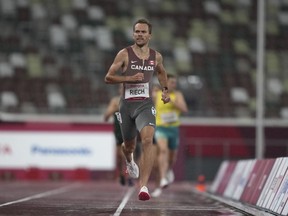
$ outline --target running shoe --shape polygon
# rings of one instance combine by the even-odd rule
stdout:
[[[120,184],[124,186],[126,183],[125,176],[124,175],[120,175],[120,176],[119,180]]]
[[[138,178],[139,176],[139,169],[137,165],[134,161],[133,159],[133,155],[132,153],[132,158],[131,162],[126,161],[127,171],[130,177],[133,178]]]
[[[161,188],[157,188],[152,192],[151,196],[155,198],[160,196],[162,192],[162,189]]]
[[[139,200],[145,201],[150,199],[150,195],[147,187],[145,186],[143,186],[140,190],[139,194],[138,195]]]
[[[167,179],[166,178],[162,178],[160,181],[160,186],[161,188],[165,188],[168,187],[169,183]]]
[[[170,183],[174,182],[175,178],[173,170],[170,169],[167,171],[166,178],[168,182],[168,184],[172,184]]]
[[[128,186],[132,187],[133,185],[134,187],[134,182],[132,178],[128,178]]]

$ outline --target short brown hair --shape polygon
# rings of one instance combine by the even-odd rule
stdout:
[[[139,19],[134,23],[133,27],[133,31],[135,31],[135,28],[136,24],[140,23],[141,24],[147,24],[148,25],[149,33],[150,35],[152,32],[152,25],[147,19],[143,18],[140,19]]]
[[[176,75],[169,73],[167,75],[168,80],[170,78],[177,78]]]

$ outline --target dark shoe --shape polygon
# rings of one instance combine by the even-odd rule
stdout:
[[[124,175],[120,175],[119,181],[122,186],[124,186],[126,184],[126,180]]]
[[[128,186],[132,187],[133,185],[134,187],[134,182],[132,178],[128,178]]]

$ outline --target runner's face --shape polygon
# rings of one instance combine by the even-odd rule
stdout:
[[[171,76],[168,80],[167,85],[168,83],[168,89],[172,91],[173,90],[175,90],[177,86],[177,82],[176,78],[173,77],[172,79]]]
[[[140,47],[144,46],[144,45],[148,44],[149,41],[151,37],[151,34],[149,34],[149,28],[147,24],[136,23],[133,34],[133,38],[136,44]]]

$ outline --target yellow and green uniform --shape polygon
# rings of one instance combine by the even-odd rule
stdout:
[[[167,139],[168,141],[168,147],[173,150],[177,148],[179,144],[179,128],[180,122],[179,118],[181,113],[179,109],[178,109],[170,102],[166,104],[165,105],[161,99],[162,97],[162,92],[158,91],[156,94],[155,109],[156,107],[156,131],[155,135],[156,139],[163,138]],[[169,94],[171,102],[175,100],[176,96],[175,92],[171,92]]]
[[[158,91],[156,96],[157,98],[155,105],[157,113],[156,116],[156,125],[159,126],[167,127],[174,126],[179,126],[180,124],[179,117],[181,113],[175,106],[171,103],[164,104],[162,100],[161,101],[162,96],[162,92],[160,91]],[[172,93],[169,93],[170,99],[172,101],[174,101],[176,97],[175,93],[174,92],[170,92]]]

